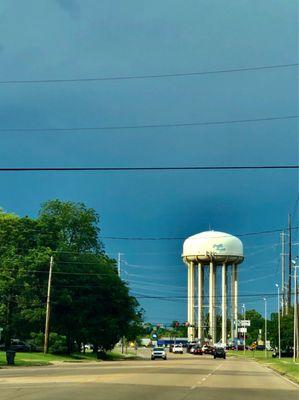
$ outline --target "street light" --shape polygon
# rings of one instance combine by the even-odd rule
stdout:
[[[245,304],[242,305],[243,311],[243,338],[244,354],[244,358],[246,355],[246,341],[245,324],[245,319],[246,309]]]
[[[264,327],[265,331],[264,334],[265,350],[265,358],[267,358],[267,350],[266,346],[267,340],[267,299],[265,298],[263,298],[265,306],[265,314],[264,319],[265,317],[265,329]]]
[[[278,320],[278,350],[279,360],[281,357],[281,335],[280,318],[280,289],[278,284],[276,282],[275,286],[277,287],[278,295],[277,302]]]

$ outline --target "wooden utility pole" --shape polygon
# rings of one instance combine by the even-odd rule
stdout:
[[[46,311],[45,331],[44,346],[44,353],[45,355],[48,351],[49,345],[49,331],[50,311],[51,292],[52,272],[54,261],[53,256],[51,256],[50,261],[49,273],[48,282],[47,296]]]
[[[285,232],[282,232],[281,235],[281,251],[282,249],[281,258],[281,295],[282,293],[281,310],[281,314],[283,317],[286,313],[286,294],[285,275]]]
[[[288,285],[287,308],[289,312],[291,305],[291,293],[292,285],[291,281],[292,269],[292,227],[291,216],[289,213],[288,218],[288,240],[289,238],[288,245]]]

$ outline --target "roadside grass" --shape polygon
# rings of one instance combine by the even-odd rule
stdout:
[[[15,366],[36,366],[49,365],[53,362],[62,361],[60,362],[74,360],[73,356],[62,356],[50,354],[46,354],[34,352],[35,353],[27,352],[17,352],[15,358]],[[6,354],[4,351],[0,351],[0,366],[7,365],[6,360]]]
[[[287,377],[294,382],[299,383],[299,359],[294,363],[292,358],[282,358],[280,359],[276,358],[272,358],[272,352],[268,352],[266,359],[264,351],[246,351],[245,355],[245,359],[249,359],[254,360],[262,364]],[[228,356],[234,356],[240,358],[244,358],[244,351],[228,351]]]
[[[37,352],[17,352],[15,356],[15,366],[41,366],[50,365],[58,362],[65,363],[95,362],[100,362],[104,360],[97,359],[96,354],[91,352],[81,353],[75,353],[71,355],[65,355],[45,354]],[[126,354],[122,354],[120,350],[116,348],[112,351],[107,352],[106,355],[105,360],[110,361],[117,361],[131,359],[136,359],[135,355],[130,351]],[[4,351],[0,351],[0,368],[7,365],[6,358],[6,354]]]

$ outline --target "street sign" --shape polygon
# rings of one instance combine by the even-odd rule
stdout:
[[[238,332],[241,333],[247,333],[247,328],[245,327],[240,327],[242,328],[238,328]]]
[[[245,327],[249,327],[251,325],[251,321],[249,320],[238,320],[238,326]]]

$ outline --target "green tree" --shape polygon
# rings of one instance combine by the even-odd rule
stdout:
[[[250,327],[248,327],[246,337],[247,337],[246,341],[248,345],[250,345],[254,342],[257,341],[260,335],[260,330],[262,331],[262,335],[263,335],[264,327],[264,319],[260,313],[253,309],[251,310],[247,310],[245,314],[245,318],[246,320],[250,320]]]
[[[72,351],[74,343],[91,342],[105,350],[113,347],[120,337],[131,332],[139,317],[138,311],[139,307],[135,298],[130,296],[128,288],[117,275],[116,262],[105,255],[99,236],[99,218],[95,211],[80,203],[63,202],[55,200],[43,204],[37,219],[24,218],[0,213],[0,297],[1,301],[0,314],[0,324],[5,327],[6,342],[9,342],[11,337],[27,338],[31,332],[41,332],[44,326],[46,291],[50,256],[54,255],[53,279],[52,284],[51,331],[66,337],[68,352]]]
[[[290,307],[289,314],[282,317],[282,315],[280,320],[281,328],[281,349],[285,349],[293,346],[293,337],[294,315],[294,307]],[[278,347],[278,313],[272,313],[270,321],[268,323],[268,336],[272,346]]]

